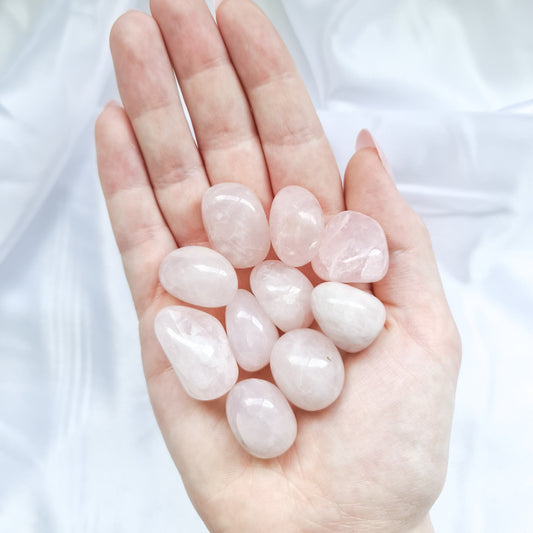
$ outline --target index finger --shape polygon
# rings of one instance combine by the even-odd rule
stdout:
[[[217,23],[229,54],[248,98],[261,141],[269,172],[274,193],[286,185],[299,185],[305,187],[317,196],[326,214],[332,214],[344,209],[344,205],[341,180],[334,156],[304,84],[286,47],[272,24],[257,6],[248,0],[224,0],[217,9]]]

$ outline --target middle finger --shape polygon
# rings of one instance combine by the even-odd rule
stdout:
[[[160,27],[190,115],[199,148],[211,184],[227,181],[243,183],[255,191],[267,210],[272,198],[269,177],[259,138],[247,99],[227,53],[218,29],[204,0],[152,0],[151,5],[152,14]]]

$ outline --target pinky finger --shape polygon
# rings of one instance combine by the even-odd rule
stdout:
[[[117,104],[110,104],[104,109],[96,122],[95,131],[98,170],[111,222],[138,316],[142,316],[161,290],[158,278],[158,269],[163,257],[176,248],[176,244],[160,211],[151,186],[140,150],[129,120],[124,110]]]

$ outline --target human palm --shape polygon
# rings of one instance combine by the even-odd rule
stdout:
[[[355,153],[346,170],[343,189],[334,158],[302,82],[280,38],[260,10],[248,0],[224,0],[217,13],[217,27],[203,0],[152,0],[152,15],[132,11],[119,18],[111,33],[111,46],[123,107],[114,104],[105,108],[95,125],[99,171],[111,219],[139,319],[144,369],[151,401],[162,432],[194,505],[212,532],[432,531],[427,514],[444,482],[456,379],[460,360],[460,341],[442,290],[427,231],[422,222],[401,197],[366,132],[361,139],[366,146]],[[210,184],[226,181],[242,182],[256,192],[268,213],[273,193],[288,184],[299,184],[314,192],[328,216],[346,208],[365,213],[380,221],[389,241],[390,269],[383,281],[361,287],[374,293],[387,307],[387,324],[377,340],[362,353],[345,356],[346,385],[338,401],[323,411],[310,413],[296,409],[298,436],[292,448],[278,459],[260,460],[240,449],[225,420],[224,401],[200,402],[187,397],[154,335],[153,321],[161,307],[178,303],[158,283],[158,267],[164,257],[178,246],[207,243],[200,212],[201,196]],[[175,73],[189,112],[197,142],[191,135],[176,86]],[[240,285],[245,286],[248,270],[240,273]]]

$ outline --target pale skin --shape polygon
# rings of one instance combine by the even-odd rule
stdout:
[[[443,291],[427,230],[419,217],[403,199],[372,146],[355,152],[344,175],[344,191],[333,154],[302,82],[284,45],[266,16],[250,0],[224,0],[218,9],[216,24],[203,0],[152,0],[152,16],[129,11],[113,25],[110,41],[122,105],[107,105],[96,123],[98,166],[110,216],[138,316],[144,371],[153,408],[167,445],[197,511],[213,533],[431,532],[429,512],[445,480],[454,397],[461,355],[460,340]],[[158,284],[158,267],[164,257],[176,247],[207,242],[200,215],[200,198],[209,185],[226,181],[239,181],[257,192],[267,212],[274,193],[287,184],[303,185],[317,196],[327,216],[347,208],[362,212],[380,221],[390,244],[390,269],[384,280],[364,288],[373,292],[387,307],[386,328],[369,348],[356,355],[345,355],[346,381],[342,396],[328,409],[310,414],[297,409],[298,435],[294,446],[278,459],[256,460],[237,445],[225,419],[224,400],[201,402],[188,398],[154,336],[153,317],[162,307],[179,303]],[[174,72],[190,114],[197,141],[191,135],[179,99]],[[247,272],[241,272],[240,283],[245,286]]]

